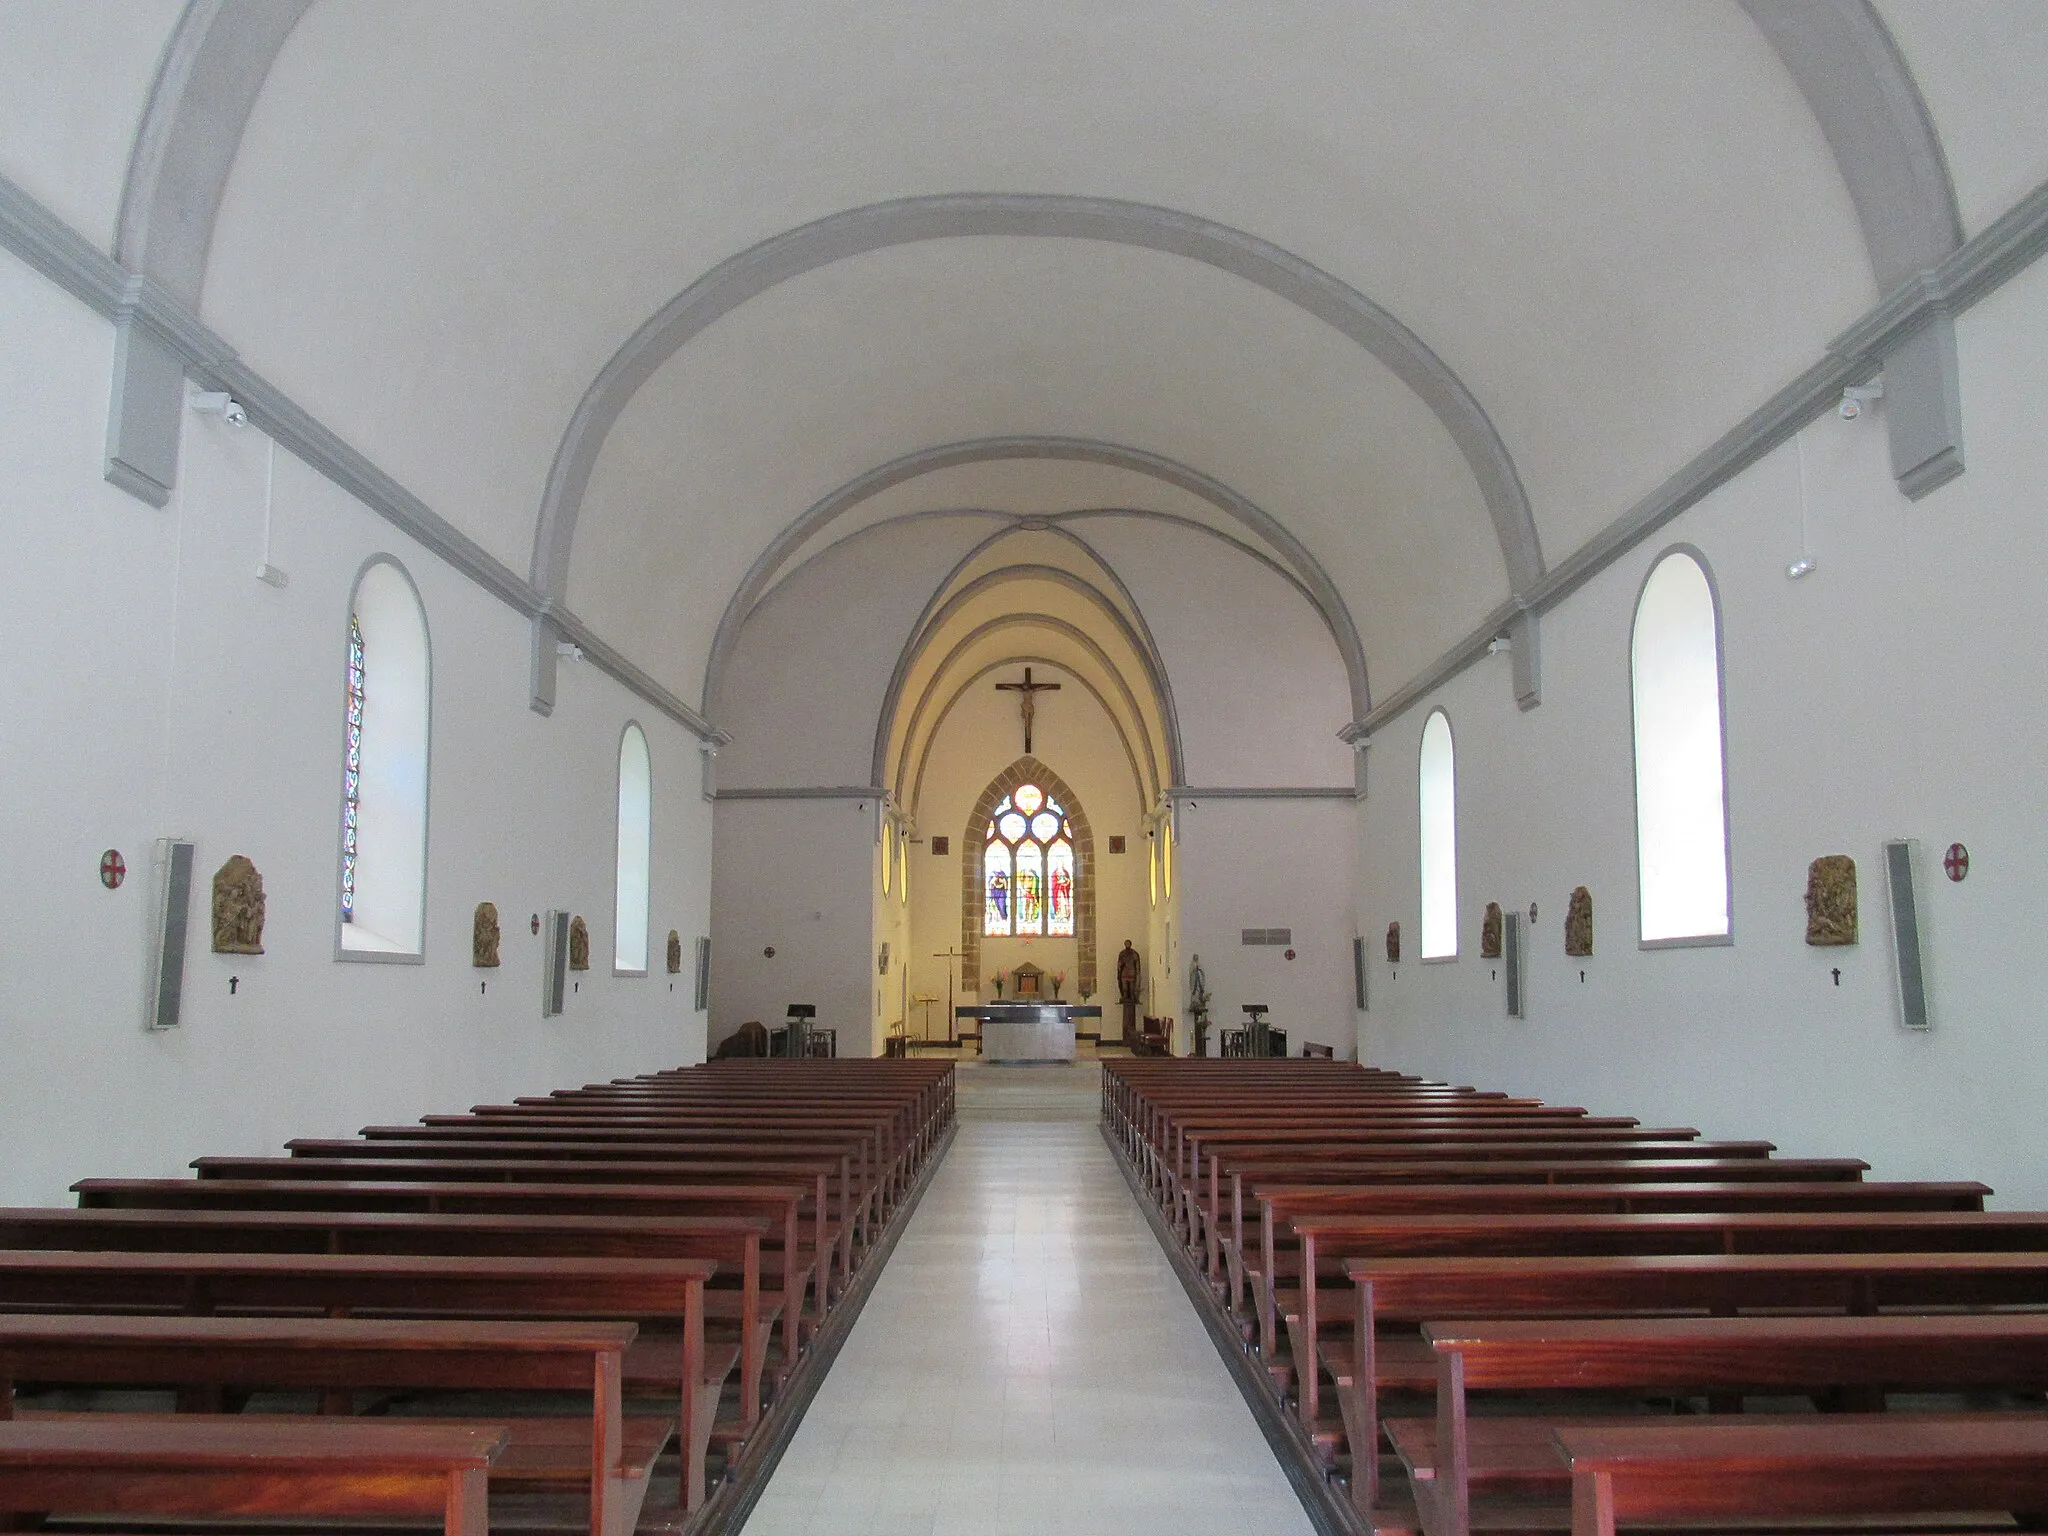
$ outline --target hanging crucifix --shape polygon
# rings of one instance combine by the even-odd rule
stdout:
[[[1038,683],[1033,681],[1031,668],[1026,666],[1022,683],[998,683],[995,688],[1004,691],[1014,691],[1020,693],[1020,704],[1024,735],[1024,751],[1027,756],[1032,752],[1032,735],[1035,712],[1035,693],[1043,691],[1058,691],[1062,685],[1055,683]]]

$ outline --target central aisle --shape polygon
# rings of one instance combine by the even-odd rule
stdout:
[[[1085,1061],[1072,1067],[1000,1068],[961,1064],[958,1135],[745,1529],[746,1536],[801,1536],[1154,1533],[1170,1536],[1306,1536],[1312,1529],[1097,1131],[1100,1067]]]

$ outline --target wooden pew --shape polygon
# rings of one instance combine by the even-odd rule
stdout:
[[[0,1314],[0,1404],[12,1418],[17,1383],[92,1386],[187,1386],[340,1390],[393,1387],[590,1393],[591,1407],[569,1434],[571,1420],[510,1419],[511,1440],[494,1465],[493,1490],[587,1488],[590,1536],[632,1536],[656,1457],[675,1427],[672,1419],[628,1418],[622,1408],[623,1357],[637,1330],[629,1323],[384,1321]]]
[[[1646,1158],[1522,1160],[1352,1160],[1334,1148],[1329,1159],[1313,1162],[1212,1155],[1208,1161],[1207,1193],[1197,1215],[1200,1236],[1206,1243],[1206,1268],[1211,1278],[1227,1277],[1227,1301],[1234,1309],[1244,1294],[1247,1195],[1256,1210],[1256,1191],[1263,1182],[1289,1187],[1443,1183],[1538,1183],[1566,1185],[1644,1182],[1858,1182],[1870,1166],[1860,1159],[1690,1158]]]
[[[1420,1335],[1422,1323],[1463,1319],[1613,1317],[1633,1314],[1732,1315],[1755,1310],[1834,1312],[1846,1315],[1968,1307],[2048,1307],[2048,1252],[1862,1253],[1817,1253],[1385,1258],[1353,1259],[1344,1265],[1355,1290],[1355,1313],[1349,1329],[1325,1329],[1320,1363],[1335,1381],[1351,1457],[1353,1505],[1363,1514],[1375,1503],[1383,1391],[1434,1393],[1436,1356]]]
[[[197,1178],[237,1181],[298,1180],[333,1182],[413,1182],[697,1185],[718,1184],[752,1185],[767,1180],[811,1180],[811,1252],[836,1258],[843,1282],[853,1272],[852,1225],[844,1217],[851,1185],[836,1204],[830,1192],[833,1180],[847,1176],[846,1159],[749,1158],[727,1161],[633,1162],[503,1158],[315,1158],[295,1155],[283,1158],[216,1156],[193,1160]],[[829,1299],[829,1276],[821,1271],[815,1291],[817,1321],[822,1321]]]
[[[66,1420],[0,1421],[0,1512],[35,1517],[69,1514],[196,1518],[439,1520],[444,1536],[488,1536],[488,1472],[510,1438],[504,1426],[356,1420],[285,1424],[206,1417],[164,1419],[125,1414]]]
[[[1270,1311],[1286,1324],[1294,1361],[1301,1366],[1304,1421],[1316,1422],[1319,1391],[1313,1369],[1326,1313],[1317,1271],[1340,1264],[1344,1228],[1316,1225],[1359,1215],[1369,1220],[1406,1215],[1470,1214],[1785,1214],[1980,1211],[1988,1188],[1980,1184],[1819,1183],[1811,1185],[1733,1182],[1720,1184],[1502,1185],[1398,1186],[1367,1190],[1260,1190],[1262,1268],[1253,1278],[1271,1298]],[[1298,1229],[1303,1233],[1296,1247],[1283,1241]],[[1319,1265],[1318,1241],[1330,1251]]]
[[[1614,1536],[1619,1524],[1819,1518],[1839,1522],[1861,1516],[1952,1514],[1964,1510],[2017,1514],[2024,1528],[2036,1528],[2048,1503],[2048,1420],[1904,1419],[1888,1416],[1847,1419],[1835,1416],[1809,1423],[1581,1427],[1557,1430],[1554,1441],[1572,1473],[1572,1536]]]
[[[0,1208],[0,1248],[38,1250],[380,1254],[642,1259],[694,1263],[708,1259],[739,1280],[736,1290],[705,1292],[705,1316],[737,1331],[740,1353],[739,1434],[750,1431],[761,1415],[769,1336],[780,1313],[780,1290],[764,1295],[761,1283],[764,1221],[756,1217],[627,1218],[595,1216],[426,1215],[397,1212],[79,1210],[55,1208]],[[628,1359],[637,1390],[680,1391],[682,1362],[638,1339]]]
[[[1260,1323],[1262,1344],[1273,1359],[1283,1313],[1293,1314],[1289,1337],[1317,1337],[1325,1307],[1321,1291],[1330,1283],[1349,1286],[1344,1260],[1364,1257],[1680,1253],[1994,1251],[2048,1251],[2048,1213],[1924,1211],[1867,1212],[1841,1211],[1772,1212],[1715,1210],[1696,1212],[1549,1214],[1473,1212],[1376,1217],[1305,1215],[1291,1223],[1301,1241],[1299,1288],[1264,1285]],[[1304,1423],[1316,1423],[1320,1405],[1314,1371],[1302,1369],[1299,1379]]]
[[[684,1510],[692,1512],[704,1503],[707,1456],[722,1390],[739,1365],[738,1343],[705,1344],[703,1291],[716,1266],[708,1260],[463,1256],[37,1251],[0,1249],[0,1311],[40,1310],[207,1315],[296,1312],[333,1316],[624,1319],[643,1326],[625,1353],[626,1390],[645,1393],[651,1383],[677,1396]]]
[[[2048,1315],[1965,1314],[1948,1316],[1687,1318],[1443,1323],[1424,1327],[1438,1363],[1436,1419],[1387,1421],[1395,1448],[1406,1466],[1424,1528],[1432,1536],[1471,1536],[1475,1502],[1483,1508],[1494,1488],[1512,1502],[1517,1526],[1540,1529],[1568,1526],[1569,1469],[1550,1437],[1569,1422],[1550,1409],[1524,1418],[1471,1415],[1467,1395],[1476,1391],[1597,1392],[1664,1396],[1709,1393],[1802,1393],[1842,1387],[1932,1392],[2039,1391],[2048,1386]]]
[[[579,1185],[500,1183],[254,1180],[86,1179],[73,1185],[81,1209],[204,1210],[290,1210],[512,1215],[520,1218],[571,1215],[767,1217],[778,1240],[762,1244],[763,1286],[778,1290],[785,1361],[792,1366],[801,1351],[800,1316],[815,1258],[799,1239],[800,1209],[809,1192],[803,1185]]]

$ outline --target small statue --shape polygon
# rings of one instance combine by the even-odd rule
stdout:
[[[1855,862],[1848,854],[1817,857],[1810,865],[1805,901],[1808,917],[1806,939],[1807,945],[1827,947],[1855,945],[1859,942],[1858,896]]]
[[[666,955],[668,974],[680,974],[682,967],[682,946],[678,930],[671,929],[668,933]]]
[[[1127,938],[1116,960],[1116,975],[1118,994],[1122,1015],[1123,1038],[1127,1042],[1135,1042],[1138,1038],[1138,1009],[1141,997],[1142,961],[1132,942]]]
[[[258,955],[265,953],[262,942],[266,905],[262,878],[250,859],[240,853],[230,857],[214,875],[212,891],[212,950],[217,953]]]
[[[1389,923],[1385,939],[1385,952],[1389,964],[1399,964],[1401,957],[1401,932],[1398,920]]]
[[[1503,948],[1503,914],[1499,902],[1488,902],[1484,910],[1480,941],[1480,957],[1484,959],[1497,959],[1501,957]]]
[[[1564,928],[1565,952],[1570,957],[1587,957],[1593,955],[1593,907],[1589,889],[1581,884],[1571,892]]]
[[[1195,954],[1189,974],[1189,1008],[1192,1013],[1206,1013],[1210,1006],[1210,996],[1206,983],[1206,975],[1199,954]]]
[[[575,916],[571,921],[569,938],[570,958],[570,969],[574,971],[588,971],[590,963],[590,945],[588,925],[581,916]]]
[[[500,943],[501,935],[499,914],[494,902],[484,901],[476,905],[473,922],[473,966],[477,968],[496,968],[500,966]]]

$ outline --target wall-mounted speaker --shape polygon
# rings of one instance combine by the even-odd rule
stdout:
[[[1524,976],[1523,914],[1517,910],[1503,913],[1502,963],[1505,979],[1506,1014],[1509,1018],[1525,1018]]]
[[[1922,1030],[1931,1028],[1917,890],[1918,840],[1887,840],[1883,845],[1896,991],[1902,1026]]]
[[[709,937],[698,937],[695,942],[695,972],[694,1011],[703,1012],[708,1008],[710,950]]]
[[[1367,971],[1365,953],[1365,940],[1361,937],[1354,937],[1353,947],[1355,1001],[1356,1009],[1361,1012],[1367,1011]]]
[[[181,1019],[182,989],[195,845],[190,840],[164,839],[158,841],[158,884],[146,1024],[151,1031],[177,1028]]]
[[[542,1017],[552,1017],[564,1013],[569,960],[571,914],[567,911],[551,909],[545,914],[541,935],[544,943]]]

